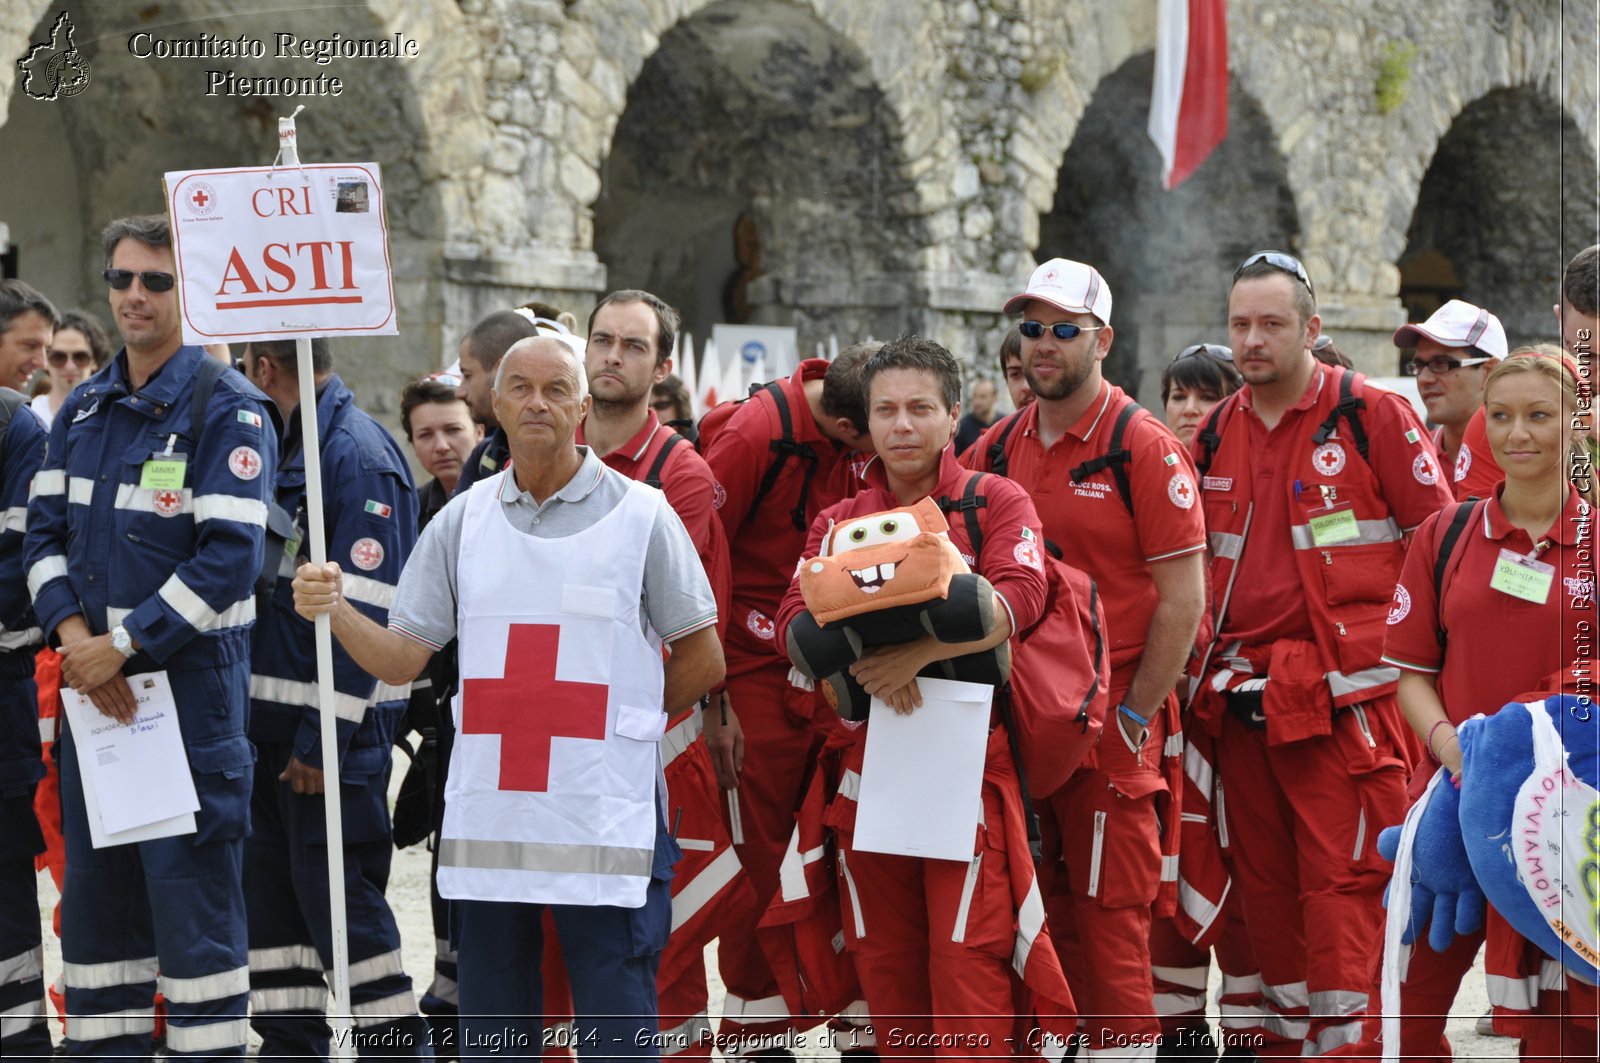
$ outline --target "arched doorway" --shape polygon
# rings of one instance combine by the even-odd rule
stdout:
[[[0,219],[8,228],[17,271],[62,307],[84,306],[108,321],[98,234],[112,217],[163,210],[162,174],[174,170],[266,165],[277,149],[277,118],[305,104],[297,122],[304,161],[377,161],[382,169],[400,323],[399,338],[338,341],[338,368],[371,412],[393,413],[402,381],[438,364],[443,302],[440,262],[443,222],[439,199],[424,170],[428,149],[427,127],[404,60],[278,58],[279,34],[294,34],[298,42],[342,39],[392,39],[393,30],[367,5],[240,14],[219,0],[179,0],[155,6],[88,4],[71,12],[76,46],[90,64],[90,82],[78,96],[42,102],[14,89],[0,137]],[[163,58],[156,42],[194,42],[202,36],[260,41],[265,58]],[[241,78],[306,79],[323,75],[340,77],[340,95],[260,96],[237,92]],[[31,41],[47,40],[58,11],[50,6],[28,36]],[[215,69],[234,73],[234,95],[208,76]]]
[[[1228,137],[1188,180],[1170,193],[1162,188],[1159,155],[1146,133],[1154,55],[1145,52],[1126,61],[1098,85],[1065,153],[1052,210],[1040,220],[1037,259],[1064,257],[1090,263],[1099,269],[1114,293],[1114,347],[1103,368],[1107,377],[1149,404],[1158,401],[1160,371],[1181,348],[1194,342],[1225,342],[1225,299],[1231,271],[1249,251],[1269,247],[1293,250],[1300,229],[1284,163],[1271,128],[1254,99],[1230,81]]]
[[[1412,322],[1420,320],[1448,298],[1461,298],[1488,309],[1501,318],[1512,345],[1555,337],[1551,308],[1558,298],[1561,273],[1573,254],[1596,241],[1597,223],[1594,151],[1562,108],[1532,85],[1489,92],[1464,108],[1441,139],[1421,184],[1404,251],[1397,264],[1401,272],[1400,297]]]
[[[925,244],[921,222],[901,209],[911,196],[893,114],[859,50],[804,7],[781,0],[722,0],[670,29],[633,82],[602,169],[603,187],[594,206],[594,247],[607,269],[609,288],[640,287],[655,292],[682,311],[687,330],[702,338],[719,322],[795,325],[802,358],[833,333],[842,345],[869,334],[885,337],[915,326],[906,314],[914,253]]]

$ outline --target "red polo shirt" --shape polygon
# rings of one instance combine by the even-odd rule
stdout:
[[[1480,406],[1469,421],[1463,435],[1463,441],[1454,466],[1452,488],[1457,501],[1471,497],[1488,498],[1504,478],[1504,473],[1495,460],[1487,440],[1485,410]]]
[[[792,515],[800,499],[809,463],[795,455],[786,459],[774,484],[757,509],[754,501],[769,467],[780,459],[770,445],[781,437],[781,424],[765,391],[744,402],[718,431],[705,456],[717,484],[715,506],[729,544],[733,572],[732,613],[728,629],[728,667],[731,675],[743,674],[772,660],[773,619],[802,552],[808,528],[819,512],[855,491],[849,452],[822,434],[811,414],[803,389],[804,382],[823,378],[829,365],[825,360],[808,359],[780,387],[789,409],[793,440],[809,445],[818,458],[804,502],[804,527],[796,529]]]
[[[974,559],[964,516],[954,512],[947,514],[949,537],[974,570],[987,579],[1011,612],[1013,637],[1039,619],[1048,590],[1037,544],[1042,533],[1039,517],[1021,486],[997,476],[989,476],[979,487],[986,504],[977,511],[983,533],[982,555]],[[811,525],[800,558],[816,557],[831,523],[913,505],[921,499],[900,500],[889,488],[880,462],[874,458],[866,467],[860,492],[827,508]],[[954,456],[953,446],[947,446],[941,456],[939,481],[929,497],[959,499],[972,473],[962,468]],[[777,614],[775,644],[783,647],[788,624],[806,607],[799,587],[799,567],[791,564],[791,579]]]
[[[1042,521],[1046,538],[1061,548],[1063,560],[1094,578],[1106,611],[1114,697],[1132,680],[1159,597],[1149,572],[1149,564],[1204,550],[1206,539],[1194,462],[1174,435],[1154,416],[1136,417],[1125,432],[1123,444],[1133,455],[1126,468],[1135,510],[1130,517],[1109,467],[1073,484],[1069,470],[1106,452],[1118,413],[1133,400],[1119,388],[1102,381],[1101,390],[1082,417],[1046,451],[1038,433],[1038,404],[1029,404],[1007,442],[1008,475],[1029,493]],[[972,469],[989,470],[989,448],[996,439],[1003,422],[991,428],[963,454],[963,463]]]
[[[1448,561],[1442,596],[1446,646],[1441,649],[1436,632],[1440,608],[1434,592],[1433,573],[1440,541],[1456,508],[1450,506],[1422,524],[1410,549],[1389,616],[1384,661],[1408,671],[1437,677],[1436,688],[1450,720],[1457,725],[1476,713],[1493,713],[1518,696],[1541,689],[1541,679],[1580,663],[1593,681],[1593,665],[1579,653],[1594,642],[1593,514],[1575,490],[1571,490],[1563,513],[1545,537],[1549,544],[1537,558],[1555,569],[1547,600],[1539,605],[1494,589],[1489,585],[1502,548],[1526,556],[1535,548],[1528,533],[1511,525],[1501,508],[1498,488],[1461,534]]]
[[[1252,464],[1249,496],[1238,501],[1253,504],[1250,526],[1221,635],[1222,644],[1240,641],[1247,646],[1266,646],[1280,639],[1315,640],[1293,544],[1289,483],[1301,456],[1293,450],[1304,429],[1303,418],[1321,416],[1312,410],[1324,386],[1334,387],[1330,368],[1322,366],[1300,400],[1269,431],[1253,407],[1253,390],[1245,386],[1226,431],[1247,430]],[[1390,511],[1403,530],[1415,528],[1446,501],[1436,450],[1406,399],[1368,384],[1365,391],[1366,408],[1358,413],[1368,440],[1368,459]],[[1351,451],[1347,460],[1361,461],[1348,437],[1349,428],[1342,419],[1333,436]],[[1428,458],[1419,465],[1419,454]]]
[[[697,551],[717,601],[719,638],[725,633],[731,598],[731,569],[726,539],[714,510],[715,480],[708,465],[686,439],[673,446],[659,474],[662,492],[684,525]],[[646,422],[634,436],[601,459],[604,464],[623,475],[641,482],[647,477],[662,446],[666,445],[674,431],[661,424],[654,410],[647,410]],[[582,423],[576,431],[576,444],[586,445]]]

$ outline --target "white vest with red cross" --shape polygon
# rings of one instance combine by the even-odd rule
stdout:
[[[661,642],[642,630],[640,613],[645,551],[663,496],[631,481],[622,502],[587,530],[565,538],[535,538],[512,527],[499,500],[505,472],[473,486],[467,499],[457,563],[460,688],[452,709],[457,733],[449,767],[438,873],[439,892],[450,899],[641,907],[650,881],[658,817],[659,742],[665,725]]]

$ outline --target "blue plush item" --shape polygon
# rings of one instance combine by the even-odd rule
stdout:
[[[1517,871],[1514,848],[1514,806],[1519,789],[1534,771],[1532,720],[1528,706],[1514,701],[1492,716],[1471,718],[1458,729],[1464,762],[1459,800],[1459,838],[1482,893],[1517,931],[1572,970],[1592,981],[1600,976],[1600,969],[1566,946],[1545,921]],[[1600,709],[1588,699],[1565,695],[1548,699],[1547,710],[1566,750],[1569,770],[1589,785],[1600,788]],[[1600,889],[1600,808],[1567,808],[1565,812],[1589,826],[1581,881],[1567,891],[1566,918],[1593,918]],[[1438,819],[1425,813],[1426,847],[1419,831],[1416,862],[1419,868],[1431,863],[1422,877],[1438,894],[1444,884],[1459,884],[1459,850],[1437,835],[1446,833]]]
[[[1473,934],[1483,926],[1486,900],[1473,873],[1459,827],[1459,795],[1446,776],[1433,789],[1416,834],[1413,850],[1410,918],[1401,941],[1411,945],[1427,927],[1429,945],[1436,951],[1443,952],[1457,935]],[[1377,845],[1381,856],[1394,861],[1402,828],[1396,825],[1381,832]]]

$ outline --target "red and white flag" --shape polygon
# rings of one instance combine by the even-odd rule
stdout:
[[[1225,0],[1160,0],[1154,72],[1148,130],[1161,155],[1164,187],[1170,190],[1189,177],[1227,135],[1228,80]]]

